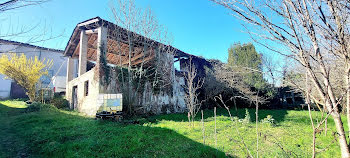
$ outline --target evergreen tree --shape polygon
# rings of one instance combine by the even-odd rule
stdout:
[[[228,50],[228,65],[233,69],[236,71],[242,72],[242,77],[245,83],[252,87],[253,87],[258,90],[261,90],[268,85],[265,84],[267,84],[263,77],[262,70],[262,55],[257,53],[257,52],[253,44],[251,43],[241,45],[240,43],[238,43],[231,45],[231,46]]]

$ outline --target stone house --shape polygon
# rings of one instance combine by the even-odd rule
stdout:
[[[144,114],[152,114],[167,113],[184,112],[186,109],[184,98],[185,93],[183,89],[184,81],[180,71],[185,69],[183,63],[192,56],[171,46],[166,45],[125,29],[98,17],[79,23],[75,28],[65,49],[64,55],[68,57],[67,70],[67,87],[66,98],[70,103],[70,107],[91,116],[95,115],[106,99],[122,99],[124,106],[128,103],[134,112]],[[125,83],[125,78],[130,79]],[[124,111],[129,109],[122,109]]]

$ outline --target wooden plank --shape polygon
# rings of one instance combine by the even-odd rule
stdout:
[[[95,52],[95,49],[89,48],[88,49],[88,58],[90,59]]]
[[[88,47],[91,48],[96,48],[95,44],[94,46],[93,44],[96,39],[97,38],[93,35],[87,35],[89,36],[88,43]]]
[[[139,53],[139,54],[131,58],[131,63],[136,60],[144,56],[144,53]],[[125,61],[121,64],[124,65],[125,65],[129,63],[128,59],[127,61]]]
[[[74,51],[72,56],[79,56],[79,53],[80,45],[79,43]]]
[[[92,29],[88,30],[85,30],[86,34],[93,34],[98,33],[97,29]]]
[[[152,55],[140,60],[138,60],[135,62],[130,65],[137,65],[142,63],[143,62],[147,62],[155,57],[154,53],[153,55]]]

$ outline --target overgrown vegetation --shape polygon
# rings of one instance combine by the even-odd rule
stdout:
[[[113,0],[110,4],[110,9],[116,24],[124,29],[117,27],[110,30],[112,34],[110,38],[114,38],[117,42],[115,46],[114,54],[119,55],[115,59],[122,73],[117,74],[121,77],[120,84],[117,86],[122,88],[123,94],[124,111],[130,115],[134,114],[136,108],[143,106],[139,104],[139,99],[142,98],[141,93],[136,93],[142,91],[146,87],[151,88],[153,92],[157,93],[163,90],[169,94],[171,94],[171,78],[169,79],[171,72],[171,65],[167,61],[167,55],[172,56],[174,49],[170,49],[170,41],[168,38],[168,34],[164,26],[159,24],[157,18],[150,9],[138,8],[133,0]],[[124,49],[123,45],[127,45],[129,49]],[[127,70],[126,74],[123,72],[125,67]],[[159,44],[158,42],[163,43],[165,44]]]
[[[218,60],[209,60],[211,66],[204,66],[206,76],[205,77],[203,88],[205,93],[205,99],[207,106],[225,103],[229,106],[237,108],[252,107],[258,104],[265,107],[269,106],[272,100],[276,99],[277,89],[264,78],[263,71],[264,62],[261,55],[256,51],[254,45],[250,43],[242,45],[238,43],[231,46],[228,50],[228,62],[224,63]],[[223,102],[217,102],[215,98],[219,97],[220,96]]]
[[[45,104],[37,102],[35,102],[26,107],[25,112],[34,112],[45,111],[49,112],[50,111],[54,111],[58,109],[54,106],[50,104]]]
[[[183,87],[185,91],[185,94],[184,99],[187,107],[188,113],[188,119],[189,123],[192,122],[192,125],[193,127],[194,119],[201,108],[202,101],[199,98],[200,92],[198,91],[202,88],[204,80],[203,79],[198,77],[198,71],[192,61],[192,58],[190,58],[187,66],[187,70],[185,71],[183,75],[184,75],[185,84]]]
[[[144,91],[145,85],[147,82],[153,85],[155,85],[151,87],[154,94],[158,94],[162,88],[162,84],[157,79],[161,77],[159,73],[156,73],[156,72],[155,68],[142,69],[134,68],[130,70],[131,76],[130,74],[130,78],[132,87],[136,92],[142,93]],[[124,67],[117,66],[110,69],[117,75],[115,76],[119,84],[126,84],[129,79],[128,74],[128,69]]]
[[[218,109],[216,121],[217,131],[217,150],[215,150],[214,121],[213,110],[204,110],[205,146],[203,143],[203,136],[200,118],[196,118],[194,128],[188,126],[186,114],[170,114],[137,119],[138,124],[125,124],[108,121],[101,121],[81,116],[77,113],[63,110],[42,108],[38,111],[26,112],[24,102],[18,101],[1,101],[0,106],[0,140],[0,154],[4,157],[97,157],[224,157],[228,156],[237,157],[246,157],[247,153],[236,131],[237,128],[243,136],[248,148],[255,154],[254,150],[256,143],[254,116],[255,109],[238,109],[235,124],[232,123],[225,109]],[[259,123],[260,141],[259,156],[264,157],[311,157],[312,141],[310,123],[307,111],[279,110],[259,110],[260,122],[273,118],[276,125],[272,126],[268,123]],[[336,136],[334,122],[330,119],[328,125],[329,131],[326,135],[322,132],[317,134],[318,139],[317,148],[320,157],[340,157],[339,145],[334,140]],[[248,114],[252,122],[242,123],[238,120],[247,118]],[[311,112],[315,119],[321,116],[320,112]],[[324,152],[320,152],[322,148],[326,148]],[[232,110],[232,114],[237,113]]]
[[[298,85],[300,90],[304,91],[307,98],[307,103],[311,100],[321,103],[333,119],[337,127],[338,141],[343,158],[350,157],[350,150],[348,138],[345,136],[350,134],[350,129],[344,127],[345,123],[350,128],[350,87],[350,44],[349,40],[350,31],[349,26],[350,14],[349,1],[328,1],[316,0],[312,1],[306,0],[290,0],[252,1],[238,0],[234,1],[228,0],[211,0],[228,9],[236,17],[241,21],[243,26],[253,41],[259,44],[272,52],[280,54],[286,57],[289,65],[294,68],[301,67],[305,78],[305,82],[303,86]],[[342,119],[338,105],[343,101],[344,100],[346,106],[347,123]],[[314,125],[313,117],[309,116],[314,130],[313,136],[318,129]],[[341,88],[335,88],[339,85],[346,88],[339,94],[336,92]],[[311,87],[315,89],[317,93],[311,93]],[[336,64],[345,69],[334,68]],[[316,157],[316,152],[314,149],[312,157]],[[327,121],[319,121],[320,125]],[[318,141],[314,141],[315,147]]]
[[[69,108],[69,102],[61,95],[59,95],[55,94],[53,98],[50,100],[50,104],[51,104],[57,108],[60,109],[64,109]]]
[[[99,64],[97,64],[98,68],[96,69],[98,72],[99,73],[95,73],[95,78],[99,76],[102,76],[102,79],[100,81],[101,85],[108,86],[110,82],[111,78],[111,70],[110,66],[108,66],[107,58],[106,54],[106,50],[102,48],[106,47],[105,46],[105,43],[102,43],[100,47],[98,48],[100,51],[100,53]]]

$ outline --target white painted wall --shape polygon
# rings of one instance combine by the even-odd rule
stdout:
[[[67,60],[68,58],[63,56],[63,52],[62,51],[58,51],[50,50],[39,48],[35,48],[30,46],[14,44],[6,43],[2,43],[0,40],[0,56],[9,52],[16,53],[19,55],[22,53],[28,57],[26,58],[34,58],[36,55],[40,60],[49,59],[53,60],[53,64],[51,68],[50,67],[50,72],[53,76],[57,74],[57,76],[66,77],[67,65]],[[3,75],[0,75],[0,99],[6,98],[10,97],[11,81],[12,80],[6,80]],[[65,84],[65,82],[63,83],[59,83],[61,84]]]
[[[56,93],[65,92],[66,88],[66,76],[55,76],[53,77],[52,78],[52,83],[55,89],[55,91]]]
[[[7,79],[5,79],[3,75],[0,74],[0,99],[4,98],[8,98],[10,95],[11,84],[11,80]]]

